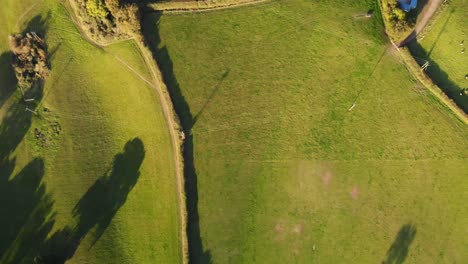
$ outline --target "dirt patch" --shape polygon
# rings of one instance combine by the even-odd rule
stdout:
[[[351,193],[350,193],[352,198],[355,200],[357,199],[359,195],[359,191],[358,186],[357,188],[356,186],[352,188]]]
[[[332,173],[331,172],[327,170],[322,176],[322,181],[325,186],[328,186],[330,183],[332,177]]]
[[[283,231],[284,229],[284,227],[280,224],[279,223],[275,225],[275,229],[274,227],[276,233],[279,233]]]
[[[284,227],[282,224],[279,223],[275,225],[274,229],[275,233],[275,238],[274,236],[275,241],[279,241],[284,239],[284,232],[283,232],[285,228]]]
[[[297,234],[301,234],[302,232],[302,230],[303,228],[301,224],[298,224],[294,226],[293,231],[293,232]]]

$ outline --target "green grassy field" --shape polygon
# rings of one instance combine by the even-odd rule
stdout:
[[[35,256],[70,258],[73,263],[180,263],[179,226],[175,171],[171,143],[165,120],[154,90],[114,57],[118,56],[146,77],[150,75],[136,45],[132,42],[122,42],[100,50],[85,41],[73,24],[65,7],[56,0],[30,1],[0,0],[0,128],[0,263],[31,263]],[[51,74],[45,83],[42,95],[35,93],[36,104],[20,102],[20,92],[15,90],[15,79],[9,63],[7,35],[26,29],[45,34],[51,60]],[[36,109],[37,115],[26,112],[25,107]],[[37,139],[38,130],[43,136]]]
[[[468,94],[464,94],[460,95],[463,89],[468,88],[468,80],[464,78],[468,75],[468,32],[467,28],[468,4],[467,0],[452,0],[438,17],[435,22],[425,34],[423,39],[410,45],[411,50],[414,55],[419,58],[421,64],[423,59],[429,60],[431,64],[427,71],[428,74],[433,80],[449,97],[453,99],[460,108],[466,113],[468,113]]]
[[[468,259],[466,238],[467,218],[464,202],[467,198],[468,142],[466,137],[468,129],[411,77],[387,42],[378,15],[371,19],[355,19],[354,15],[375,7],[372,1],[296,1],[277,1],[261,5],[206,13],[147,15],[144,22],[144,31],[151,44],[186,131],[185,157],[189,220],[190,255],[192,263],[341,263],[431,263],[462,263]]]

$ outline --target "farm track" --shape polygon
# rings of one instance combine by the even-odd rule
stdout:
[[[147,7],[150,9],[145,12],[146,13],[160,12],[165,13],[194,13],[215,11],[220,10],[234,8],[238,7],[247,6],[263,3],[271,1],[272,0],[248,0],[250,1],[245,1],[223,4],[212,6],[202,7],[204,6],[194,7],[186,6],[162,8],[163,9],[156,9],[150,6]]]
[[[175,169],[176,177],[178,207],[179,225],[179,239],[181,243],[181,250],[180,248],[182,264],[188,264],[188,246],[186,230],[186,211],[184,189],[183,162],[181,150],[181,143],[179,139],[179,132],[177,131],[178,123],[174,118],[176,115],[172,103],[164,93],[161,87],[155,84],[160,80],[159,75],[152,62],[153,58],[149,58],[144,52],[144,45],[135,40],[140,50],[140,52],[153,79],[153,83],[145,78],[136,70],[118,56],[108,50],[105,49],[106,46],[120,42],[119,40],[111,43],[99,43],[92,39],[82,28],[75,13],[75,7],[72,0],[67,0],[68,8],[65,4],[65,7],[69,12],[70,17],[76,27],[80,32],[82,37],[92,45],[100,50],[113,56],[117,61],[135,74],[140,79],[156,91],[158,96],[169,131],[171,138],[171,143],[173,150],[173,160]],[[130,39],[121,40],[121,41],[130,40]]]
[[[422,32],[433,16],[445,0],[428,0],[428,4],[424,7],[420,14],[421,18],[419,19],[418,20],[414,30],[410,33],[410,35],[401,42],[398,46],[401,47],[409,43],[415,39],[418,35],[418,34]]]

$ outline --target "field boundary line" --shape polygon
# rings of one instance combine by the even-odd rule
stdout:
[[[254,5],[269,2],[273,0],[239,0],[237,1],[228,2],[213,4],[206,4],[205,6],[201,5],[199,1],[194,1],[194,4],[189,3],[185,2],[176,2],[169,4],[149,4],[145,13],[159,12],[166,13],[197,13],[229,9],[238,7]]]
[[[149,50],[145,47],[144,43],[133,38],[115,41],[110,43],[100,43],[92,38],[84,31],[76,17],[75,10],[76,10],[72,0],[67,0],[69,8],[65,7],[69,12],[72,21],[79,31],[84,39],[97,48],[111,55],[121,64],[129,69],[139,78],[156,91],[170,135],[173,152],[173,159],[176,177],[179,225],[179,240],[181,244],[180,252],[182,264],[188,264],[188,248],[187,225],[186,195],[184,190],[185,182],[183,171],[184,166],[182,152],[181,128],[179,119],[176,113],[168,92],[167,88],[162,79],[162,75]],[[105,49],[106,46],[127,40],[132,40],[136,43],[154,82],[149,81],[127,63],[119,57],[111,52]]]
[[[188,248],[187,225],[187,216],[185,188],[185,180],[183,172],[184,164],[183,162],[182,147],[183,146],[180,122],[166,86],[163,81],[161,73],[149,50],[145,46],[142,42],[135,40],[139,48],[141,54],[151,74],[153,79],[158,85],[151,86],[156,90],[169,130],[174,154],[173,156],[176,173],[177,196],[179,205],[179,223],[180,230],[179,230],[181,246],[181,255],[183,264],[188,264]]]
[[[428,90],[444,105],[461,121],[466,125],[468,125],[468,115],[464,113],[462,109],[458,107],[454,101],[448,97],[442,89],[437,85],[433,81],[426,73],[420,71],[419,65],[410,52],[408,48],[404,47],[397,49],[407,69],[411,74],[416,79]]]

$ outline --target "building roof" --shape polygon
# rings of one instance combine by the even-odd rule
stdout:
[[[398,0],[402,9],[407,12],[411,10],[412,9],[416,8],[418,0]]]

